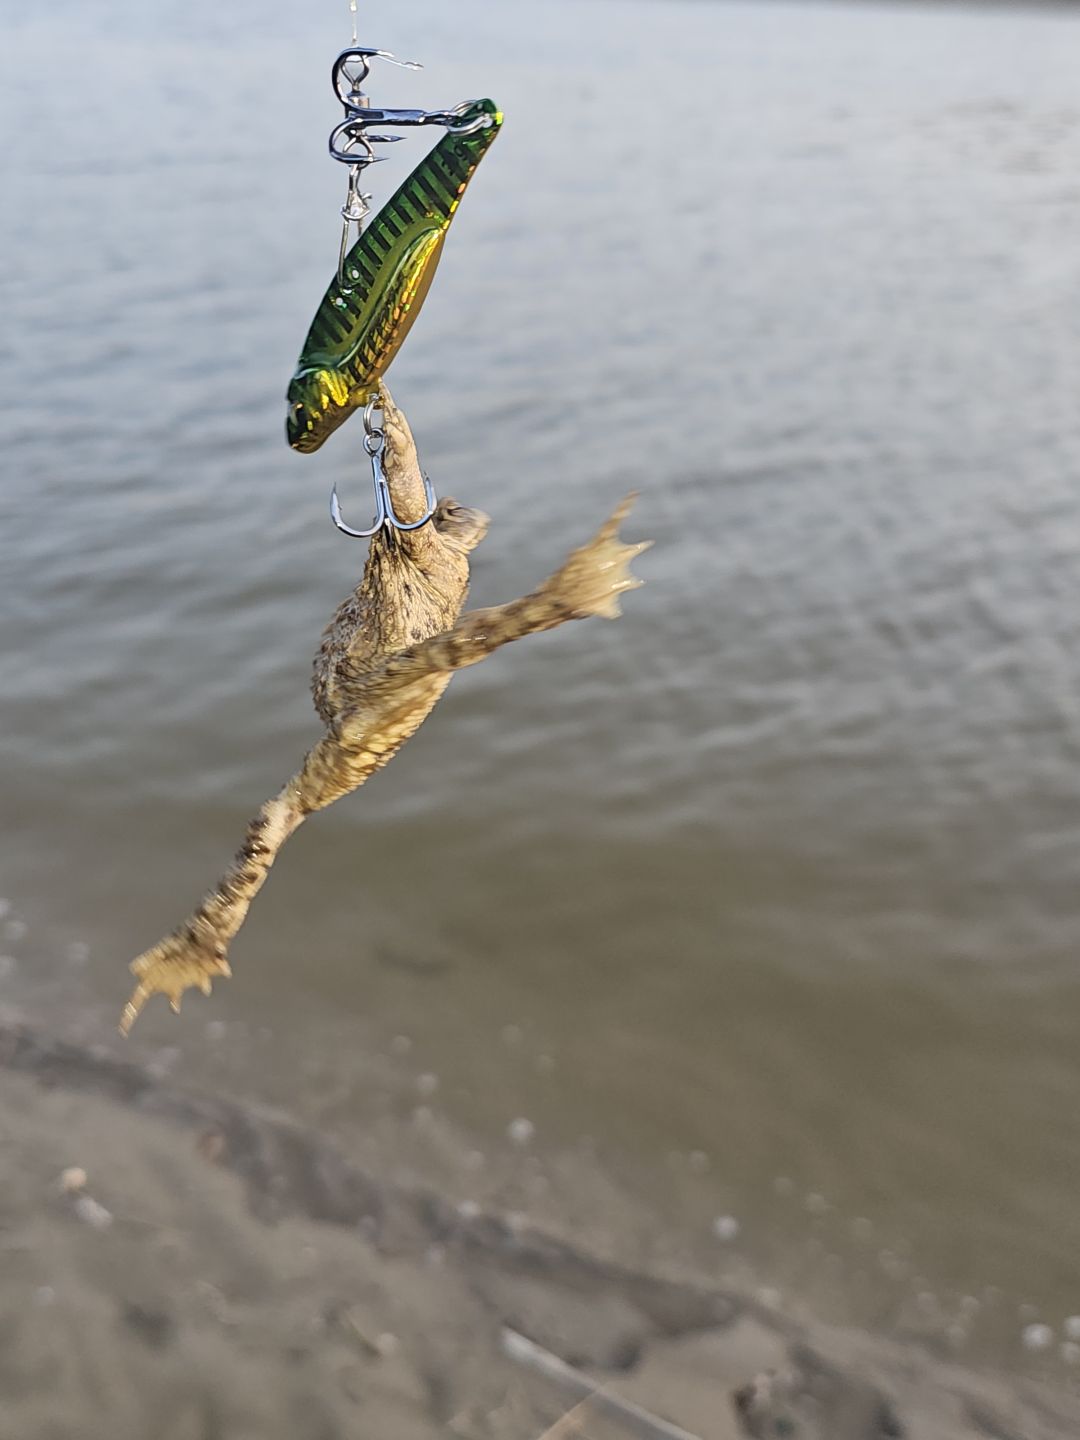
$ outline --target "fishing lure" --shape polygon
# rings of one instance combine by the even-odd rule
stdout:
[[[416,70],[415,62],[400,62],[389,52],[356,45],[355,20],[353,45],[339,54],[332,69],[332,87],[346,114],[330,134],[330,156],[350,167],[337,274],[316,312],[287,393],[286,437],[291,447],[306,454],[314,451],[358,408],[367,407],[378,395],[378,383],[402,344],[423,303],[439,260],[446,232],[474,171],[498,133],[503,117],[490,100],[470,101],[446,111],[374,108],[362,88],[375,58]],[[376,131],[429,125],[445,127],[447,133],[364,230],[371,196],[359,192],[361,171],[378,160],[373,146],[399,141],[403,136]],[[355,224],[360,236],[351,250],[347,247],[350,229]]]
[[[406,179],[345,256],[314,317],[288,390],[287,439],[294,450],[312,453],[357,409],[366,406],[378,393],[378,383],[399,350],[422,306],[441,256],[446,233],[470,179],[498,133],[503,118],[492,101],[473,101],[438,116],[448,124],[447,133]],[[366,123],[431,124],[425,112],[368,111]],[[425,114],[425,120],[400,117]]]

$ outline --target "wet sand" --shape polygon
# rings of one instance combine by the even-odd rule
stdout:
[[[940,1440],[1062,1440],[1080,1431],[1080,1402],[1049,1386],[965,1370],[910,1344],[833,1327],[765,1305],[749,1291],[700,1285],[693,1276],[647,1274],[595,1256],[520,1219],[489,1214],[363,1169],[338,1145],[287,1117],[178,1084],[103,1048],[64,1041],[9,1015],[0,1020],[0,1136],[7,1180],[1,1202],[0,1411],[7,1436],[183,1440],[378,1436],[536,1440],[556,1424],[555,1435],[672,1437],[681,1430],[705,1440],[784,1435],[812,1440],[875,1440],[901,1436]],[[602,1385],[605,1397],[574,1409],[584,1384]],[[576,1373],[551,1373],[555,1356]]]

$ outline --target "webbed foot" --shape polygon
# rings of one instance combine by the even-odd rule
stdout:
[[[629,563],[652,545],[651,540],[624,545],[618,537],[618,528],[638,497],[632,492],[617,507],[592,540],[572,553],[566,562],[550,579],[544,587],[553,599],[570,607],[573,619],[596,615],[614,619],[620,616],[619,595],[640,586],[645,583],[630,572]]]
[[[137,977],[138,983],[124,1008],[119,1025],[120,1032],[125,1035],[129,1033],[147,1000],[157,992],[166,995],[174,1012],[180,1012],[182,994],[189,988],[198,988],[205,995],[210,996],[214,977],[231,977],[231,970],[222,946],[219,952],[201,946],[187,934],[175,934],[167,937],[131,963],[130,970]]]

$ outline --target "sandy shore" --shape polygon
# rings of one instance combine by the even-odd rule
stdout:
[[[404,1440],[536,1440],[555,1425],[555,1436],[698,1436],[702,1440],[789,1436],[797,1440],[962,1440],[1060,1440],[1080,1433],[1080,1403],[1053,1389],[962,1370],[909,1345],[791,1318],[735,1291],[699,1287],[686,1277],[645,1275],[599,1260],[554,1237],[365,1174],[336,1145],[280,1116],[174,1085],[104,1051],[63,1042],[10,1019],[0,1022],[0,1130],[5,1180],[0,1208],[0,1434],[13,1440],[275,1440],[328,1440],[369,1435]],[[603,1386],[603,1397],[573,1409],[588,1384]]]

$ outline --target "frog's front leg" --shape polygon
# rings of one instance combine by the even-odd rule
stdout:
[[[598,616],[613,619],[621,615],[619,597],[644,583],[630,572],[629,563],[653,543],[649,541],[626,544],[619,539],[618,529],[637,497],[627,495],[591,540],[571,554],[561,567],[534,591],[504,605],[464,613],[450,629],[407,649],[369,677],[371,694],[387,694],[425,679],[479,663],[507,643],[554,628],[570,620]],[[341,724],[349,723],[346,713]]]

